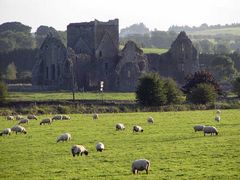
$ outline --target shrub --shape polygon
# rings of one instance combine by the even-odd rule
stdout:
[[[214,87],[212,85],[204,83],[200,83],[202,84],[199,84],[194,88],[192,90],[188,95],[187,93],[187,100],[195,104],[206,104],[210,102],[215,102],[216,98],[217,98],[217,94]]]
[[[8,94],[7,88],[5,84],[1,81],[0,82],[0,102],[6,101],[5,100]]]
[[[136,93],[136,98],[139,103],[144,106],[155,106],[164,105],[166,102],[166,95],[164,87],[164,83],[162,79],[160,79],[159,75],[155,73],[148,73],[150,74],[146,74],[139,78]]]
[[[182,93],[180,89],[178,87],[176,83],[173,79],[169,78],[167,79],[166,79],[164,83],[164,87],[166,94],[167,100],[167,104],[176,104],[181,102],[182,98],[181,98],[183,94]]]
[[[240,96],[240,77],[237,77],[233,83],[233,92],[237,94],[239,98]]]

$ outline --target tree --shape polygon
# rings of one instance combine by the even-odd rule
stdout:
[[[8,94],[7,88],[2,79],[1,72],[0,73],[0,102],[3,102],[7,96]]]
[[[164,83],[164,87],[166,94],[167,100],[167,104],[172,104],[179,103],[181,100],[182,93],[180,89],[178,87],[176,83],[173,79],[169,78],[167,79],[166,79]]]
[[[233,92],[237,94],[239,98],[240,96],[240,77],[237,77],[233,83]]]
[[[188,75],[186,78],[186,83],[182,88],[183,92],[187,93],[186,94],[190,93],[193,88],[197,87],[198,84],[203,83],[212,85],[215,89],[215,91],[219,94],[221,94],[222,93],[219,85],[215,80],[213,76],[210,72],[202,70],[194,73],[194,75]]]
[[[217,96],[217,94],[213,85],[204,83],[201,83],[196,86],[196,88],[195,86],[189,94],[187,94],[187,100],[195,104],[205,104],[210,102],[214,102],[216,100]]]
[[[17,72],[16,67],[13,61],[12,63],[10,63],[7,67],[6,78],[9,80],[15,80],[16,78],[16,76]]]
[[[165,104],[167,99],[164,87],[164,83],[163,81],[157,73],[148,73],[150,74],[146,74],[139,78],[137,87],[136,92],[136,98],[138,102],[142,105],[147,106],[156,106],[163,105]]]

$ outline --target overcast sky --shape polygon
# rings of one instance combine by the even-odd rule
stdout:
[[[58,30],[66,30],[66,26],[70,23],[77,22],[84,22],[96,19],[103,21],[118,18],[120,28],[123,28],[132,24],[142,22],[151,29],[167,30],[172,25],[181,25],[198,26],[204,23],[211,25],[222,24],[240,23],[240,0],[117,0],[40,0],[0,0],[0,24],[7,22],[18,21],[23,23],[32,27],[34,32],[40,25],[52,26]]]

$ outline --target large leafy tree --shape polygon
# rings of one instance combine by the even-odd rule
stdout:
[[[1,72],[0,73],[0,102],[3,102],[7,96],[8,94],[7,88],[4,82],[3,83]]]
[[[13,61],[12,63],[11,63],[7,66],[6,77],[8,80],[15,80],[16,78],[17,70],[15,65]]]
[[[166,94],[167,100],[167,104],[175,104],[180,102],[181,100],[182,95],[183,95],[181,90],[178,87],[176,83],[173,79],[169,78],[167,78],[164,82],[164,87]]]
[[[234,80],[236,81],[233,81],[233,92],[237,94],[239,98],[240,96],[240,77],[238,77]]]
[[[166,97],[166,93],[164,87],[164,83],[162,79],[160,78],[158,74],[154,73],[148,73],[150,74],[146,74],[139,78],[137,87],[136,92],[136,98],[139,103],[144,106],[158,106],[166,104],[167,99]]]

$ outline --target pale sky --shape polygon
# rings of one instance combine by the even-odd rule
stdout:
[[[7,22],[18,21],[23,23],[32,27],[32,31],[34,31],[41,25],[51,26],[58,30],[66,30],[66,26],[70,23],[79,22],[87,22],[96,19],[103,21],[118,18],[120,29],[135,23],[143,22],[148,27],[152,30],[156,28],[160,30],[167,30],[172,25],[181,25],[198,26],[205,22],[210,25],[223,24],[240,23],[240,0],[117,0],[49,0],[0,0],[0,24]]]

